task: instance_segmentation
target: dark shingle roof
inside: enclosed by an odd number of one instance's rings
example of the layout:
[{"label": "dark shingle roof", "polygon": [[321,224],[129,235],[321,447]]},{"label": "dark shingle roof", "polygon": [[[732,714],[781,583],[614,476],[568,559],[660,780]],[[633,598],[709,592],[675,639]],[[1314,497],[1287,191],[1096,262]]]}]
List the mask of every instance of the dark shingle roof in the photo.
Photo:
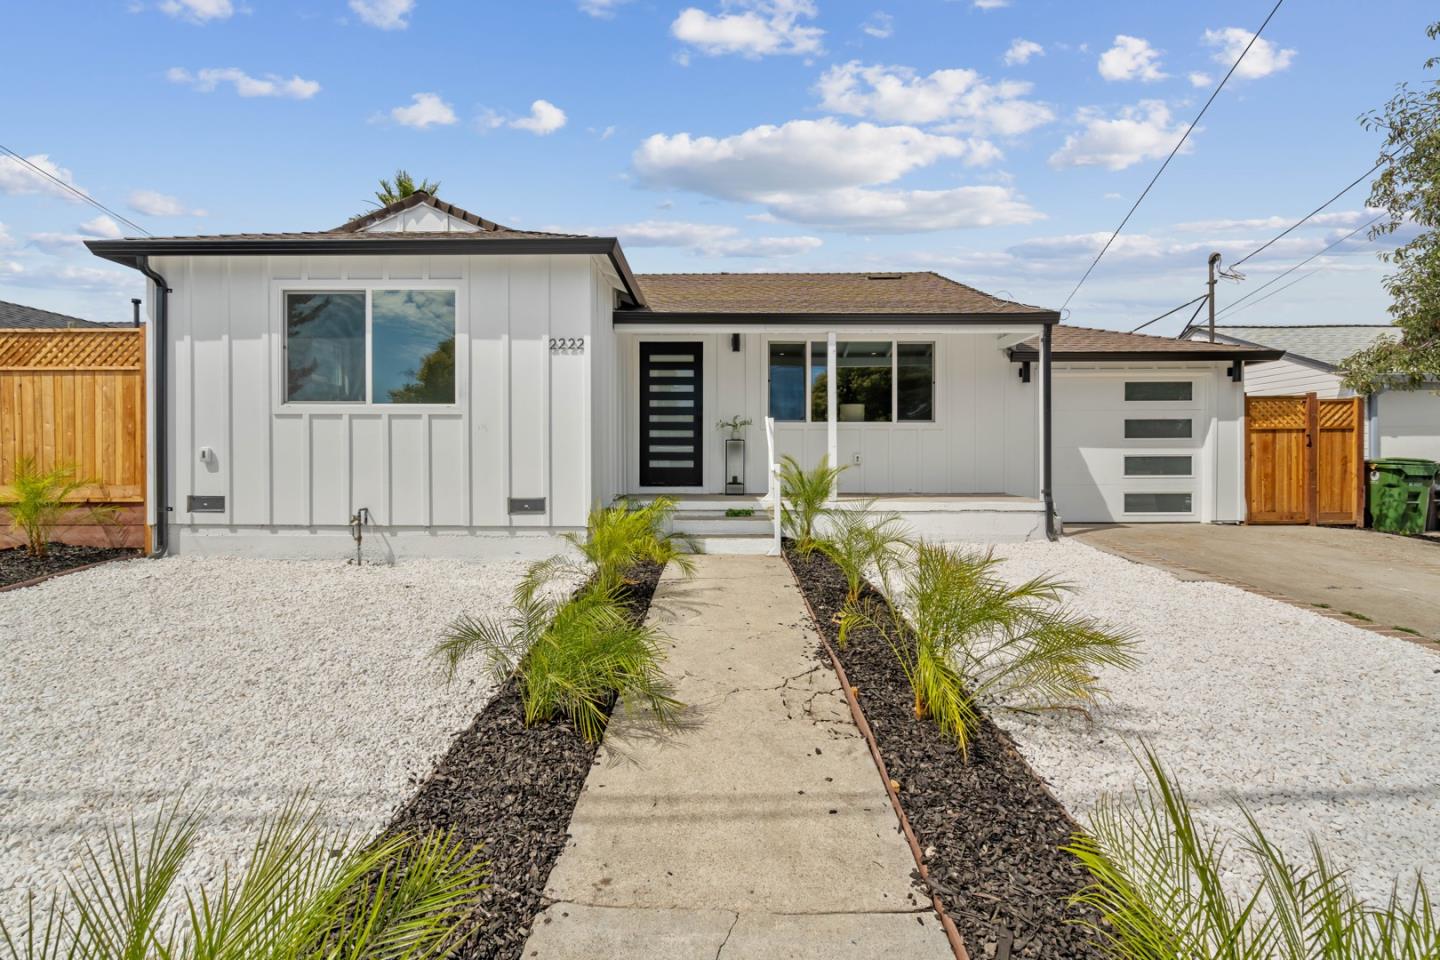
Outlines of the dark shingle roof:
[{"label": "dark shingle roof", "polygon": [[[1235,358],[1255,362],[1278,359],[1284,351],[1251,346],[1174,339],[1166,337],[1066,325],[1061,324],[1053,327],[1052,348],[1054,357],[1060,359],[1122,359],[1127,356],[1142,356],[1160,359],[1226,359]],[[1017,346],[1013,351],[1016,356],[1033,358],[1038,350],[1036,340],[1031,339]]]},{"label": "dark shingle roof", "polygon": [[[1398,339],[1399,329],[1389,324],[1366,325],[1355,324],[1351,325],[1242,326],[1232,325],[1216,325],[1216,335],[1250,343],[1283,350],[1290,354],[1316,361],[1333,367],[1346,357],[1383,339]],[[1187,328],[1186,335],[1200,330],[1203,337],[1203,324]]]},{"label": "dark shingle roof", "polygon": [[112,324],[100,323],[20,304],[0,301],[0,329],[39,328],[86,328],[111,326]]},{"label": "dark shingle roof", "polygon": [[637,275],[651,312],[663,314],[750,315],[1002,315],[1040,319],[1053,315],[1053,311],[1001,299],[932,272],[878,273],[745,273]]}]

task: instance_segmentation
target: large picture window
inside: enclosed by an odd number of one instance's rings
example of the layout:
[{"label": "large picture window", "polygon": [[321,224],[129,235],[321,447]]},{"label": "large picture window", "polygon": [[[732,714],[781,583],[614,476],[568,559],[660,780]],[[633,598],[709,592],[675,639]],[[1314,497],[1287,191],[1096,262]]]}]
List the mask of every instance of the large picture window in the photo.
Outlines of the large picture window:
[{"label": "large picture window", "polygon": [[[850,423],[930,422],[934,420],[935,386],[935,344],[884,340],[880,341],[837,341],[835,383],[838,422]],[[773,342],[769,345],[769,414],[778,421],[823,423],[827,421],[829,378],[827,344],[823,341],[787,343]]]},{"label": "large picture window", "polygon": [[401,404],[454,404],[457,399],[455,377],[456,295],[453,290],[416,289],[379,289],[369,290],[287,292],[284,296],[285,324],[286,402]]}]

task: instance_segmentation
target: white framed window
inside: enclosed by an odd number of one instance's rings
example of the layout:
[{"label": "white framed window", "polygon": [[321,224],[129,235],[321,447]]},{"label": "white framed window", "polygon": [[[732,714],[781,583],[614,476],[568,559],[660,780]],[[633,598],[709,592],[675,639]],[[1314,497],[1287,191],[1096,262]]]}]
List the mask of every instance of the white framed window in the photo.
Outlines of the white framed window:
[{"label": "white framed window", "polygon": [[1187,515],[1193,513],[1193,498],[1191,492],[1126,492],[1123,499],[1124,513],[1129,514],[1166,514]]},{"label": "white framed window", "polygon": [[414,286],[402,282],[360,287],[300,289],[288,288],[280,292],[283,369],[282,400],[284,404],[399,405],[453,406],[459,402],[456,373],[457,291],[454,287]]},{"label": "white framed window", "polygon": [[1124,455],[1124,476],[1128,478],[1135,477],[1193,477],[1193,457],[1189,455],[1142,455]]},{"label": "white framed window", "polygon": [[1137,380],[1124,382],[1124,401],[1129,402],[1191,402],[1194,398],[1194,381],[1190,380],[1167,381],[1161,380]]},{"label": "white framed window", "polygon": [[[838,422],[882,424],[935,422],[936,399],[936,346],[933,341],[871,340],[838,340],[836,346],[836,386]],[[775,341],[768,343],[768,411],[777,422],[827,423],[828,377],[827,341]]]},{"label": "white framed window", "polygon": [[1190,417],[1179,418],[1128,418],[1124,420],[1124,439],[1193,439],[1193,422]]}]

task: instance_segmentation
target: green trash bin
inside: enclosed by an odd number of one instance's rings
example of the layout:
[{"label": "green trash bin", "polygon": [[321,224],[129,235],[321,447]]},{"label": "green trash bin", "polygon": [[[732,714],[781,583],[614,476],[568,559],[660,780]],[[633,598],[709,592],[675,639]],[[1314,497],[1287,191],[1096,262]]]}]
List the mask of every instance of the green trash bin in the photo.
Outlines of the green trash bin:
[{"label": "green trash bin", "polygon": [[1371,462],[1369,490],[1369,503],[1375,529],[1387,532],[1406,534],[1423,534],[1428,517],[1432,492],[1440,465],[1431,460],[1400,458],[1385,458]]}]

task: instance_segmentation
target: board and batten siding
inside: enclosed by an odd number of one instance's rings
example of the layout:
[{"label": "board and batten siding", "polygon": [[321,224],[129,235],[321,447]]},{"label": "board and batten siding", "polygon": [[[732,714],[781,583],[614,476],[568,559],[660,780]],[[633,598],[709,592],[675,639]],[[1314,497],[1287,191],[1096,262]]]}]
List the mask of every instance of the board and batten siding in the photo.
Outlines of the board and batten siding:
[{"label": "board and batten siding", "polygon": [[[170,444],[172,525],[177,549],[254,550],[247,537],[346,532],[354,511],[364,506],[387,535],[544,532],[583,526],[597,480],[591,469],[592,397],[591,364],[597,326],[609,333],[609,309],[597,325],[597,304],[611,302],[611,279],[589,256],[498,256],[272,257],[162,258],[154,264],[171,287],[169,325],[172,358]],[[282,292],[374,284],[457,290],[456,405],[284,403]],[[223,513],[187,513],[188,495],[224,496]],[[510,515],[510,498],[547,498],[544,514]],[[293,542],[262,549],[333,553],[337,546]],[[586,338],[585,350],[551,351],[551,338]],[[200,460],[201,448],[214,450],[213,461]]]}]

